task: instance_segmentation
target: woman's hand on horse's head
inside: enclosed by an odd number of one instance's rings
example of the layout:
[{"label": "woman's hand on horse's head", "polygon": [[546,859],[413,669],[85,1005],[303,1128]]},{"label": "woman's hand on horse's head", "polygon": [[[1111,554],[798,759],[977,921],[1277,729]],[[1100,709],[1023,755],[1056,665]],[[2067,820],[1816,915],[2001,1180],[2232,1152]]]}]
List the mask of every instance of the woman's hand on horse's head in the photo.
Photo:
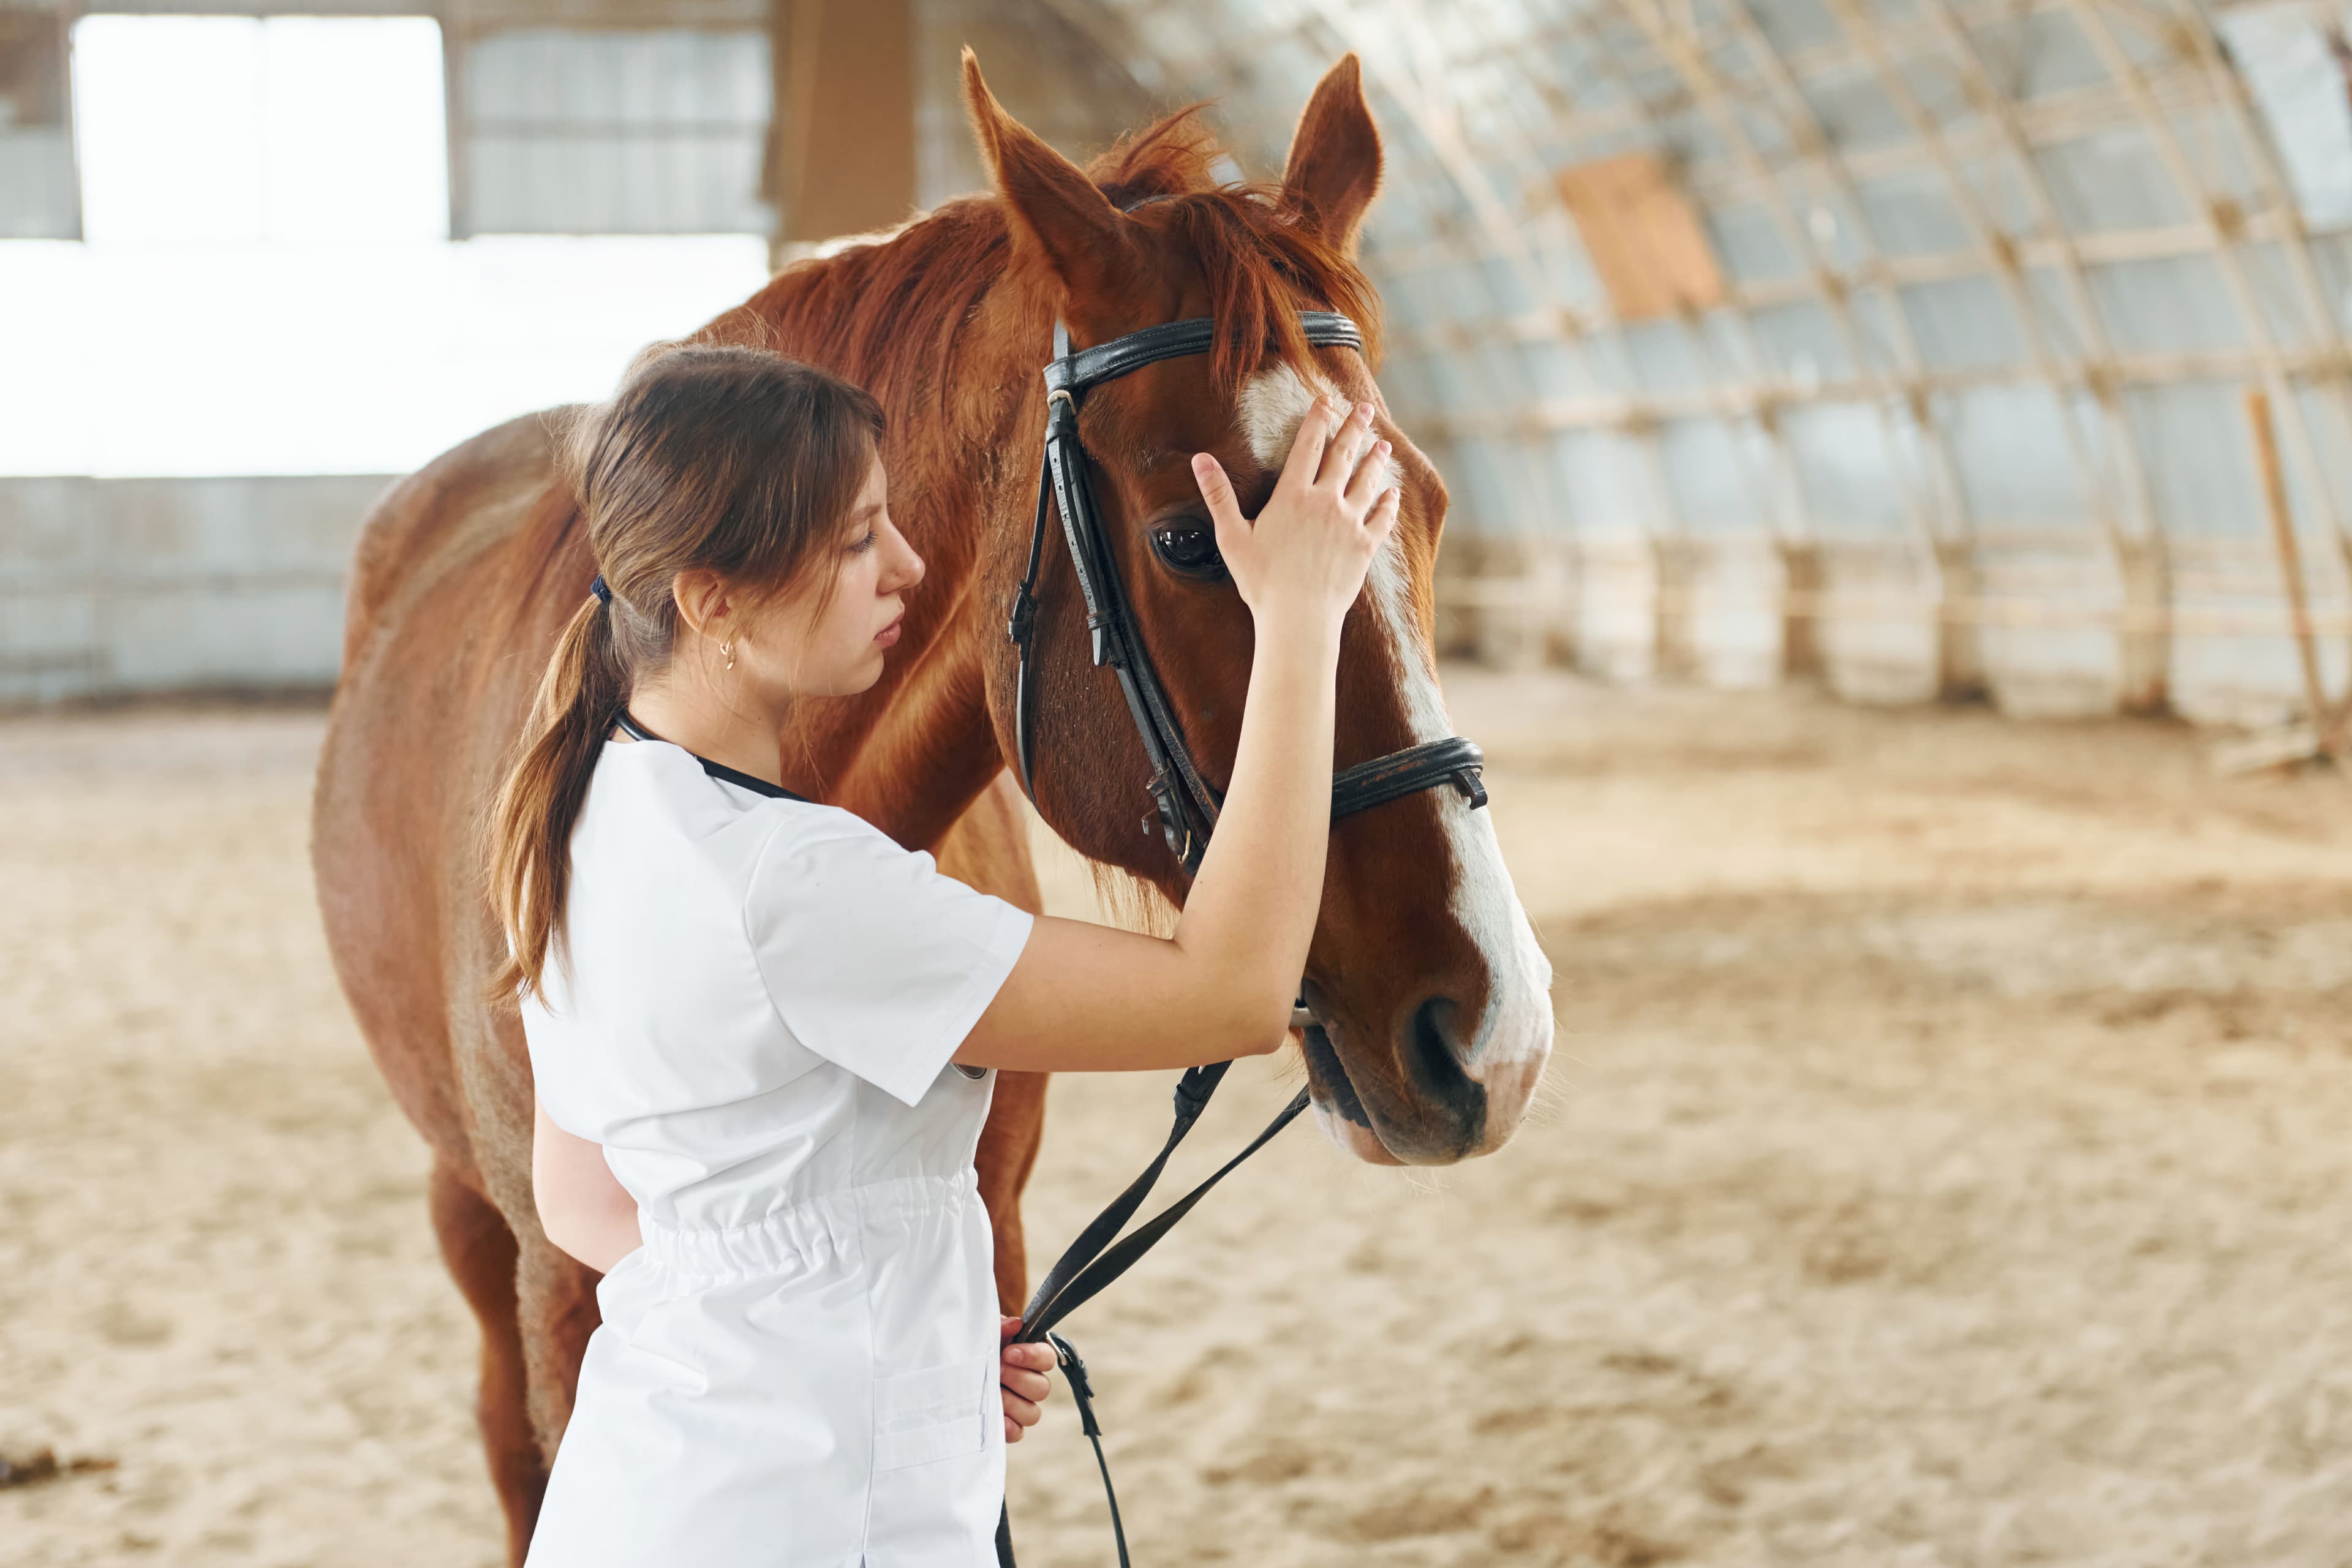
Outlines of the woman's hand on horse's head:
[{"label": "woman's hand on horse's head", "polygon": [[1232,482],[1213,454],[1195,454],[1192,468],[1214,522],[1220,552],[1240,595],[1255,615],[1323,615],[1335,624],[1360,595],[1371,559],[1394,528],[1402,494],[1389,456],[1392,447],[1373,431],[1373,406],[1326,396],[1316,403],[1302,420],[1274,493],[1255,521],[1243,517]]}]

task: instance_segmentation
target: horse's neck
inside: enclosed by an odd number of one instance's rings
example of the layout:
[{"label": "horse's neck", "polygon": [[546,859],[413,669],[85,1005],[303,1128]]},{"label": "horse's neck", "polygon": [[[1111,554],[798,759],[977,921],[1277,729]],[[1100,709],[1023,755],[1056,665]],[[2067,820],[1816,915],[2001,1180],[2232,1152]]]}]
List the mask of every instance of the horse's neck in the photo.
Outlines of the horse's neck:
[{"label": "horse's neck", "polygon": [[[1019,420],[1034,401],[1030,392],[1049,349],[1050,322],[1037,326],[1040,346],[1028,353],[963,321],[950,363],[887,372],[868,388],[883,403],[893,437],[891,501],[894,521],[926,563],[925,580],[910,597],[906,635],[877,687],[854,699],[814,703],[782,736],[786,766],[827,800],[858,813],[912,847],[933,845],[1003,765],[985,703],[985,662],[1002,634],[1003,608],[975,588],[989,578],[1000,521],[1028,503],[1016,494],[1035,473]],[[737,320],[728,335],[848,371],[884,356],[841,341],[835,324],[816,315],[839,281],[816,266],[784,275],[744,309],[759,318]],[[934,341],[942,322],[906,318],[892,326],[919,341]]]}]

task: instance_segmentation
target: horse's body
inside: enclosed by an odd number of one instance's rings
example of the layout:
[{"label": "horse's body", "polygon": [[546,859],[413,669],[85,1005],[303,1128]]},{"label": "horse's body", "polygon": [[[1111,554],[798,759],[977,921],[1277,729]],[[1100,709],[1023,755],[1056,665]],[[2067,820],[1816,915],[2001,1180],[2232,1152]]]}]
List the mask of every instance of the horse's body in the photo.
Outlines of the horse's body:
[{"label": "horse's body", "polygon": [[[554,482],[543,422],[526,416],[469,440],[396,486],[368,517],[353,568],[342,674],[320,769],[312,850],[330,944],[359,1023],[400,1106],[433,1148],[432,1214],[445,1258],[484,1331],[478,1415],[519,1562],[595,1318],[594,1275],[551,1248],[537,1226],[530,1183],[531,1089],[519,1021],[484,995],[503,946],[482,887],[479,824],[553,642],[593,572],[572,501]],[[753,343],[826,365],[868,386],[886,405],[892,514],[929,565],[887,674],[861,698],[812,704],[780,738],[787,784],[858,813],[973,886],[1037,910],[1021,805],[1003,770],[1010,739],[1003,615],[1029,510],[1044,396],[1036,376],[1056,310],[1095,338],[1144,321],[1239,308],[1144,251],[1094,255],[1101,271],[1138,269],[1127,297],[1111,299],[1085,265],[1093,185],[1003,116],[971,71],[969,89],[1002,195],[952,203],[889,238],[789,270],[698,336]],[[1425,796],[1337,831],[1307,990],[1329,1028],[1307,1063],[1326,1131],[1366,1159],[1452,1159],[1496,1147],[1515,1125],[1549,1042],[1548,979],[1483,825]],[[1135,831],[1142,796],[1134,739],[1086,662],[1083,623],[1065,605],[1042,629],[1038,805],[1066,840],[1181,900],[1182,873]],[[1395,431],[1415,531],[1368,599],[1367,631],[1343,648],[1341,748],[1374,755],[1427,726],[1426,603],[1443,487]],[[1201,668],[1171,685],[1206,763],[1229,765],[1247,665],[1246,621],[1225,604],[1142,591],[1135,606],[1145,635]],[[1291,187],[1351,234],[1378,175],[1378,152],[1350,59],[1319,89],[1292,152]],[[1017,1204],[1043,1126],[1043,1079],[1002,1073],[977,1163],[997,1233],[1000,1294],[1017,1311],[1025,1272]],[[1299,367],[1287,361],[1258,374],[1238,428],[1230,397],[1212,419],[1174,366],[1140,374],[1180,437],[1222,452],[1248,500]],[[1136,194],[1206,192],[1211,152],[1180,115],[1097,162],[1093,178]],[[1118,482],[1166,489],[1171,476],[1114,407],[1088,437]],[[1360,369],[1306,365],[1360,395],[1378,395]],[[1148,499],[1121,495],[1121,514],[1138,522]]]}]

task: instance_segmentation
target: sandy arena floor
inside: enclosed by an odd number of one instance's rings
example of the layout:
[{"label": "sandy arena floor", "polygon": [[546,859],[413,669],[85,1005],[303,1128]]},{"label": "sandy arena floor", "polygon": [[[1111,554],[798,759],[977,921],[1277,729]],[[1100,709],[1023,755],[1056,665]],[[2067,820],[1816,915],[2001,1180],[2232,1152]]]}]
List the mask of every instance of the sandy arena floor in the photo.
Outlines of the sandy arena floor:
[{"label": "sandy arena floor", "polygon": [[[1497,1158],[1432,1176],[1352,1166],[1302,1128],[1249,1168],[1074,1330],[1095,1368],[1138,1559],[1146,1564],[2352,1564],[2352,789],[2326,774],[2213,781],[2191,732],[2161,724],[2024,727],[1977,711],[1857,712],[1801,693],[1629,692],[1461,669],[1448,679],[1460,726],[1489,747],[1494,808],[1521,889],[1559,969],[1560,1041],[1539,1121]],[[0,1491],[0,1563],[494,1565],[494,1510],[470,1426],[472,1328],[436,1258],[422,1202],[423,1152],[375,1079],[326,967],[303,851],[315,712],[148,710],[0,724],[0,1452],[112,1459],[117,1467]],[[1066,1237],[1160,1140],[1165,1082],[1064,1079],[1028,1214],[1041,1251]],[[1044,1429],[1013,1455],[1013,1510],[1026,1568],[1097,1568],[1111,1559],[1091,1461],[1059,1396]],[[1291,1068],[1237,1072],[1189,1168],[1240,1141],[1288,1093]],[[1056,907],[1085,908],[1084,876],[1055,865]]]}]

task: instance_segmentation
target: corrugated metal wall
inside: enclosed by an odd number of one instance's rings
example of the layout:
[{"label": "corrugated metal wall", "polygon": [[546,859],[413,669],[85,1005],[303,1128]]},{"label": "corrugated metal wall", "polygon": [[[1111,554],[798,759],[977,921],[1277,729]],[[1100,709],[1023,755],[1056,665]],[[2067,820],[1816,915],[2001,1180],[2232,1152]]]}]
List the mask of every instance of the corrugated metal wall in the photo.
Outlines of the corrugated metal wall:
[{"label": "corrugated metal wall", "polygon": [[455,158],[462,165],[454,233],[772,233],[777,215],[759,195],[761,165],[772,109],[769,39],[764,30],[656,28],[587,30],[540,26],[475,35],[460,49],[463,114]]},{"label": "corrugated metal wall", "polygon": [[[1361,52],[1391,163],[1366,248],[1396,327],[1383,387],[1439,457],[1457,498],[1450,597],[1461,637],[1546,642],[1596,670],[1759,680],[1818,658],[1834,685],[1862,698],[1912,698],[1982,684],[2017,711],[2095,711],[2163,700],[2200,718],[2255,717],[2300,702],[2242,394],[2263,387],[2279,411],[2295,514],[2339,689],[2348,634],[2344,522],[2352,504],[2344,347],[2352,111],[2347,111],[2340,12],[2297,5],[2207,10],[2184,0],[1486,0],[1444,9],[1355,0],[1223,0],[1176,13],[1139,0],[1055,0],[1166,96],[1219,93],[1261,171],[1277,167],[1284,134],[1318,72],[1345,49]],[[1657,155],[1698,209],[1727,285],[1721,303],[1663,321],[1618,320],[1562,194],[1562,175],[1630,151]]]},{"label": "corrugated metal wall", "polygon": [[0,704],[204,689],[262,689],[322,687],[332,683],[340,658],[343,580],[357,521],[392,480],[376,475],[317,478],[102,479],[67,477],[0,479]]}]

